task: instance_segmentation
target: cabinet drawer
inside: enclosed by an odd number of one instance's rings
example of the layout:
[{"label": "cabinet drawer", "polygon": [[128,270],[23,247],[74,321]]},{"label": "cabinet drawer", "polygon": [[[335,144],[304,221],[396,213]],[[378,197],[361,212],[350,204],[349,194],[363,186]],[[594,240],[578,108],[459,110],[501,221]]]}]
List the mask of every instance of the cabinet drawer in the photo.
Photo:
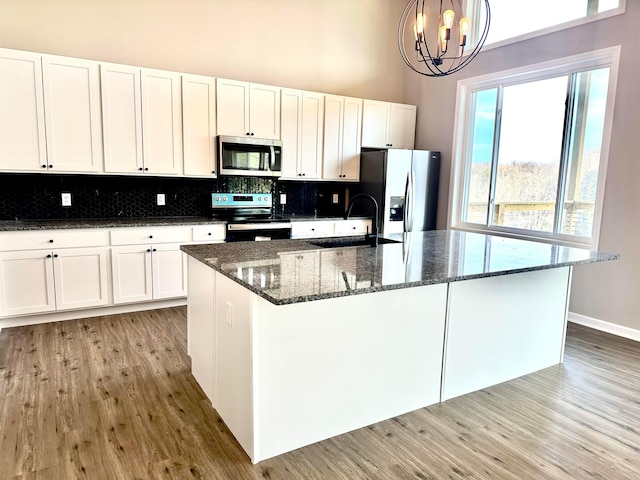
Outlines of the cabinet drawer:
[{"label": "cabinet drawer", "polygon": [[335,221],[335,234],[340,236],[351,235],[364,235],[371,232],[371,220],[345,220],[341,221]]},{"label": "cabinet drawer", "polygon": [[334,221],[312,221],[308,222],[292,222],[292,238],[309,238],[326,236],[330,236],[334,235]]},{"label": "cabinet drawer", "polygon": [[226,237],[226,225],[222,224],[216,224],[212,225],[201,225],[192,227],[192,240],[195,242],[217,242],[224,241]]},{"label": "cabinet drawer", "polygon": [[117,245],[147,244],[166,243],[185,243],[189,241],[189,227],[185,226],[178,227],[160,227],[124,228],[111,230],[111,245]]},{"label": "cabinet drawer", "polygon": [[0,234],[0,251],[27,250],[78,247],[105,246],[108,242],[106,230],[75,230],[52,230],[32,232],[8,232]]}]

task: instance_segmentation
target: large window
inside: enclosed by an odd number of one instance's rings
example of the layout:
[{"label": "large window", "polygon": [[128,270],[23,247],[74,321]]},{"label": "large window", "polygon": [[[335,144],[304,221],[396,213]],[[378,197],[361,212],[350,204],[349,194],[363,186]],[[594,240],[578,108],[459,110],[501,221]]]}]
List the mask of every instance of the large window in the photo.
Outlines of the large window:
[{"label": "large window", "polygon": [[[486,42],[487,46],[498,43],[502,44],[507,43],[511,39],[518,39],[523,36],[527,38],[535,35],[573,26],[577,24],[624,12],[625,0],[538,0],[532,1],[518,0],[490,0],[491,18],[491,25]],[[468,16],[472,18],[483,17],[485,12],[483,5],[485,0],[468,0]]]},{"label": "large window", "polygon": [[454,145],[455,167],[451,224],[455,227],[558,240],[573,244],[595,246],[598,233],[608,149],[619,47],[555,62],[460,82],[458,94],[458,114],[457,137]]}]

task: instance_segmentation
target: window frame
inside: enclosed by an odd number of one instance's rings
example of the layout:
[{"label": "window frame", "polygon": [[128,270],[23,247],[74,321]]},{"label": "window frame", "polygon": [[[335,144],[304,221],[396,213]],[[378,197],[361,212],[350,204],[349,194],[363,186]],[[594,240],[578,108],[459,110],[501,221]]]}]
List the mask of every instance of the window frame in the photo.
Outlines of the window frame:
[{"label": "window frame", "polygon": [[[604,193],[611,138],[621,46],[616,46],[550,61],[465,79],[458,81],[457,89],[452,151],[452,173],[450,177],[449,204],[447,224],[449,228],[489,234],[496,234],[529,240],[559,243],[570,246],[596,249],[599,242]],[[536,231],[494,225],[490,226],[466,222],[462,221],[466,197],[466,175],[469,170],[469,139],[471,131],[470,120],[475,108],[471,103],[472,94],[476,91],[546,79],[609,66],[610,73],[605,116],[591,237],[584,237],[559,233]],[[556,206],[561,198],[556,199]]]},{"label": "window frame", "polygon": [[[585,16],[572,20],[547,27],[491,43],[486,43],[481,50],[486,51],[538,37],[597,21],[625,13],[627,0],[619,0],[619,5],[617,8]],[[467,0],[465,8],[472,19],[475,15],[473,12],[479,11],[482,0]],[[533,1],[531,7],[535,8]]]}]

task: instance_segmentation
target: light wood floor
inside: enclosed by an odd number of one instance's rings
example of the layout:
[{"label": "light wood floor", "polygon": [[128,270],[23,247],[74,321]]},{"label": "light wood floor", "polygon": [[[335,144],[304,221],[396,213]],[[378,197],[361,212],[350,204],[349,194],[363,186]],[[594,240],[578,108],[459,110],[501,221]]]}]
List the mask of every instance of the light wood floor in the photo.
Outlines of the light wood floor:
[{"label": "light wood floor", "polygon": [[332,479],[607,479],[640,478],[640,344],[575,326],[569,328],[565,364],[513,381],[389,420],[253,465],[228,432],[190,374],[186,352],[186,324],[184,307],[154,311],[5,329],[0,334],[0,478],[59,479],[87,478],[92,479]]}]

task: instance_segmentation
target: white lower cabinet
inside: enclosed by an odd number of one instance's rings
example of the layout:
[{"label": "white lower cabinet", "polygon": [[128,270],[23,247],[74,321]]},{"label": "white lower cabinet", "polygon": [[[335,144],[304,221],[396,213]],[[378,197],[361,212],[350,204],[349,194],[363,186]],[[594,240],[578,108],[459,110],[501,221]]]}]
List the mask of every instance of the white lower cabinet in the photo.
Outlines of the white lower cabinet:
[{"label": "white lower cabinet", "polygon": [[[39,230],[24,232],[0,232],[0,319],[77,310],[185,298],[187,294],[187,270],[186,257],[180,249],[181,245],[189,242],[200,243],[219,243],[225,240],[226,225],[221,223],[210,224],[138,227]],[[72,312],[64,317],[77,315]],[[131,308],[139,309],[139,305]]]},{"label": "white lower cabinet", "polygon": [[0,316],[24,315],[70,309],[102,306],[108,304],[107,248],[72,248],[74,249],[18,251],[0,253]]},{"label": "white lower cabinet", "polygon": [[291,236],[293,239],[316,238],[338,236],[357,236],[372,233],[372,221],[369,219],[349,219],[347,220],[325,220],[297,221],[292,223],[292,232]]},{"label": "white lower cabinet", "polygon": [[56,306],[57,310],[103,306],[108,304],[107,256],[108,248],[76,248],[74,249],[64,249],[53,252]]},{"label": "white lower cabinet", "polygon": [[54,286],[53,263],[50,252],[36,251],[25,251],[0,253],[0,316],[19,315],[55,311],[55,295]]},{"label": "white lower cabinet", "polygon": [[113,299],[115,304],[147,301],[186,296],[186,262],[179,244],[161,244],[157,245],[135,245],[112,247],[112,265]]},{"label": "white lower cabinet", "polygon": [[151,265],[151,247],[144,245],[135,245],[131,246],[112,247],[111,252],[111,258],[113,290],[113,300],[115,304],[124,303],[147,301],[152,299],[152,287],[151,278],[152,274]]},{"label": "white lower cabinet", "polygon": [[115,229],[111,231],[111,237],[113,300],[115,304],[139,302],[181,297],[185,297],[187,292],[186,260],[179,246],[189,241],[194,227],[184,226],[167,226],[165,227],[148,227]]},{"label": "white lower cabinet", "polygon": [[158,245],[152,249],[152,290],[154,299],[160,299],[187,296],[187,266],[186,257],[180,249],[180,245]]}]

